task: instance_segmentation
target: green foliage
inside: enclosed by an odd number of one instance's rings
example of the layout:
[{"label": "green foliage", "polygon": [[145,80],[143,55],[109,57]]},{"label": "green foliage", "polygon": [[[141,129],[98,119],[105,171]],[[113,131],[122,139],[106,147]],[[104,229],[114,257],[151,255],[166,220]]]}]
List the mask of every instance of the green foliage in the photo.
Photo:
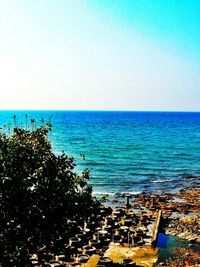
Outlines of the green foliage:
[{"label": "green foliage", "polygon": [[60,246],[64,245],[75,230],[76,223],[80,225],[91,216],[97,214],[100,203],[97,199],[92,196],[92,188],[87,182],[89,178],[89,171],[85,170],[81,175],[77,175],[74,169],[75,165],[74,159],[66,156],[64,153],[58,156],[53,153],[50,142],[48,140],[48,134],[52,126],[48,124],[36,129],[36,126],[30,130],[15,128],[12,135],[8,136],[2,133],[0,135],[0,262],[3,262],[5,266],[24,266],[29,253],[34,253],[40,248],[45,245],[50,250],[56,250]]}]

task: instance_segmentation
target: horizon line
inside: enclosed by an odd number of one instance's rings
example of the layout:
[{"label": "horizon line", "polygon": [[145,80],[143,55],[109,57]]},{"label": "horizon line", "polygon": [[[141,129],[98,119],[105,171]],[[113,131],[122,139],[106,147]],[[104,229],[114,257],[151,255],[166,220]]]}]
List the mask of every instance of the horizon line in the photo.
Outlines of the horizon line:
[{"label": "horizon line", "polygon": [[11,112],[15,111],[18,112],[23,112],[28,111],[28,112],[32,111],[37,112],[47,112],[51,111],[58,112],[139,112],[148,112],[169,113],[200,113],[200,110],[134,110],[130,109],[125,110],[121,109],[112,109],[114,110],[106,109],[68,109],[0,109],[0,112],[7,112],[11,111]]}]

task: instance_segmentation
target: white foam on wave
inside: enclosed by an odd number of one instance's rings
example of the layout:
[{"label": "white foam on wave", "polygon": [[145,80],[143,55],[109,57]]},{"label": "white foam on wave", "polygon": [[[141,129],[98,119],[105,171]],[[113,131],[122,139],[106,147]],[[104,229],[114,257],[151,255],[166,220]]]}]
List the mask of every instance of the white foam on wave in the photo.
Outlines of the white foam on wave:
[{"label": "white foam on wave", "polygon": [[120,195],[122,196],[127,194],[130,195],[134,196],[135,195],[141,194],[141,191],[134,191],[126,192],[128,191],[124,192],[114,192],[116,193],[109,192],[95,191],[94,190],[93,195],[104,195],[115,196]]},{"label": "white foam on wave", "polygon": [[152,183],[160,183],[171,182],[174,180],[172,179],[159,179],[157,180],[151,180]]},{"label": "white foam on wave", "polygon": [[95,191],[94,190],[93,195],[105,195],[114,196],[115,194],[116,193],[105,192]]},{"label": "white foam on wave", "polygon": [[127,194],[132,195],[136,195],[141,194],[141,191],[133,191],[135,192],[132,191],[130,192],[121,192],[120,194],[124,195]]}]

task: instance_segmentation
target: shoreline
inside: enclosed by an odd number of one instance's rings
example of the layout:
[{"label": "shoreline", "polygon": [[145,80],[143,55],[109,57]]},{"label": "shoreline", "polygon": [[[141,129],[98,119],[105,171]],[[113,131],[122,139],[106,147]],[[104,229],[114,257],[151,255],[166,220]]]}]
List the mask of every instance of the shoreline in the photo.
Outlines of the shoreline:
[{"label": "shoreline", "polygon": [[[171,234],[190,241],[195,241],[200,243],[200,236],[196,236],[196,240],[191,238],[188,234],[184,236],[185,235],[179,235],[179,232],[183,232],[185,230],[181,227],[180,231],[173,231],[173,227],[175,227],[175,220],[182,224],[185,224],[185,228],[189,227],[189,225],[197,223],[196,227],[196,231],[200,231],[200,223],[198,226],[198,221],[200,222],[200,186],[196,185],[195,187],[191,186],[184,188],[180,189],[177,193],[164,193],[166,194],[144,193],[146,192],[138,193],[125,192],[114,194],[110,194],[113,198],[108,201],[108,205],[114,208],[124,203],[124,199],[128,194],[132,201],[129,206],[135,210],[139,209],[142,210],[161,210],[164,217],[165,222],[165,226],[164,226],[166,234]],[[174,221],[174,225],[170,225],[170,221]]]},{"label": "shoreline", "polygon": [[[171,266],[172,262],[178,266],[182,266],[183,262],[187,260],[184,255],[191,255],[188,258],[188,265],[195,262],[199,265],[194,266],[200,266],[200,187],[197,183],[196,185],[192,184],[185,188],[178,190],[177,193],[168,193],[160,194],[147,193],[143,192],[140,194],[133,194],[127,193],[115,194],[115,199],[110,200],[111,206],[114,208],[123,203],[124,198],[128,195],[133,199],[130,203],[130,207],[134,210],[138,209],[144,212],[148,210],[154,211],[158,210],[162,211],[163,218],[160,233],[163,233],[168,236],[174,236],[188,243],[188,248],[184,248],[178,247],[174,250],[174,259],[166,259],[165,264],[167,265],[162,265],[162,263],[158,262],[151,266]],[[196,246],[198,247],[198,251],[196,252],[192,249]],[[182,262],[179,256],[179,255],[182,255]]]},{"label": "shoreline", "polygon": [[[198,234],[200,231],[200,221],[195,220],[200,217],[200,185],[194,188],[192,186],[181,190],[177,194],[166,193],[162,195],[144,192],[133,196],[129,193],[124,193],[121,195],[117,195],[116,199],[111,201],[112,207],[108,205],[101,206],[99,215],[95,218],[91,217],[83,226],[77,225],[77,231],[69,240],[65,252],[60,251],[57,255],[48,254],[51,260],[44,266],[93,267],[121,266],[145,266],[143,267],[172,266],[180,267],[187,266],[200,266],[200,246],[195,244],[200,244],[200,240]],[[160,253],[159,238],[161,232],[167,237],[174,236],[181,240],[185,240],[186,247],[174,246],[172,253],[169,257],[162,257]],[[38,264],[30,266],[40,266],[38,255],[32,255],[31,261]],[[162,252],[168,253],[166,247]],[[199,251],[195,251],[197,246]]]}]

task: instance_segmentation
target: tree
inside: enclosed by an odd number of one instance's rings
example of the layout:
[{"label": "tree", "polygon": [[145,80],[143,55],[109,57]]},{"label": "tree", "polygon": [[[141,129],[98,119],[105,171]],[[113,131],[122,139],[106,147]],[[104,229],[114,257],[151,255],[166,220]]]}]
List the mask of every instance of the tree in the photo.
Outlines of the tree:
[{"label": "tree", "polygon": [[51,125],[47,124],[36,129],[33,126],[32,130],[14,128],[13,133],[8,136],[2,132],[0,135],[0,261],[6,266],[25,266],[29,253],[36,253],[38,249],[45,245],[48,250],[56,250],[63,246],[76,230],[77,225],[82,225],[91,215],[95,216],[101,203],[96,198],[92,196],[92,187],[88,184],[89,172],[87,169],[79,176],[75,171],[75,161],[64,153],[58,156],[53,153],[51,145],[48,139],[48,134],[51,129]]}]

